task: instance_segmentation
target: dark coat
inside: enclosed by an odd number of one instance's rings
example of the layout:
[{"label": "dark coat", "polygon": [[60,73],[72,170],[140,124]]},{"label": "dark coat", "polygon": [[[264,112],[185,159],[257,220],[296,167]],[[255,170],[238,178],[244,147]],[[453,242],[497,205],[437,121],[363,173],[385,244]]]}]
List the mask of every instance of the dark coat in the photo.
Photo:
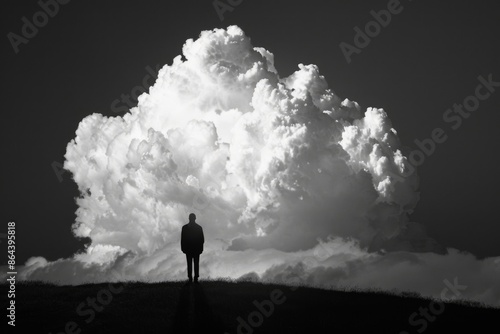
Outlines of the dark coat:
[{"label": "dark coat", "polygon": [[182,227],[181,240],[181,249],[183,253],[188,254],[201,254],[203,251],[204,237],[203,230],[201,226],[194,222],[190,222]]}]

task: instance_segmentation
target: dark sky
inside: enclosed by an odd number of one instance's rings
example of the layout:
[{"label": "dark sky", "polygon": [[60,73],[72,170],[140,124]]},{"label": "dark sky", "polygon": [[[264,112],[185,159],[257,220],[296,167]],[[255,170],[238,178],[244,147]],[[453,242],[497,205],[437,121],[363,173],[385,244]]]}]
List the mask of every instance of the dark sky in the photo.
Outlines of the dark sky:
[{"label": "dark sky", "polygon": [[487,99],[455,130],[442,119],[445,111],[474,93],[480,75],[500,82],[499,10],[496,1],[462,1],[445,3],[427,0],[401,1],[402,11],[398,14],[348,64],[339,46],[341,42],[353,43],[355,26],[362,28],[373,19],[369,11],[386,9],[389,1],[279,1],[245,0],[220,20],[212,1],[72,1],[59,7],[59,12],[15,53],[7,36],[10,31],[21,36],[24,16],[31,22],[40,8],[36,1],[7,0],[3,2],[2,19],[2,85],[3,107],[1,139],[3,162],[1,170],[2,233],[10,219],[17,223],[17,259],[19,264],[31,256],[43,256],[49,260],[70,256],[84,245],[72,236],[71,227],[75,217],[77,188],[69,173],[63,173],[61,183],[52,166],[63,162],[67,143],[74,138],[78,123],[87,115],[96,112],[109,116],[121,115],[111,110],[111,103],[140,84],[148,74],[146,67],[173,63],[171,59],[180,54],[185,39],[198,37],[200,31],[237,24],[252,38],[253,45],[263,47],[274,53],[277,70],[283,78],[296,70],[299,63],[318,65],[330,86],[341,97],[356,101],[363,107],[384,107],[408,152],[418,147],[413,141],[429,138],[434,128],[442,128],[448,137],[419,168],[421,199],[411,219],[425,225],[429,234],[444,245],[472,252],[480,257],[500,255],[499,226],[496,213],[500,180],[497,170],[498,161],[500,88]]}]

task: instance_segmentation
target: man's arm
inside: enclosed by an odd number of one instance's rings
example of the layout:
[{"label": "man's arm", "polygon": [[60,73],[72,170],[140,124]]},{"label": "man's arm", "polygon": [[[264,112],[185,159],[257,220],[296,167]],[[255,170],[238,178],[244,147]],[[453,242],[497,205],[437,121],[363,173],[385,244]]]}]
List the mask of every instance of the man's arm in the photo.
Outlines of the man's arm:
[{"label": "man's arm", "polygon": [[184,226],[181,231],[181,250],[184,254],[185,252],[185,235]]},{"label": "man's arm", "polygon": [[201,235],[201,239],[200,237],[201,241],[201,252],[203,252],[204,238],[203,228],[201,227],[200,226]]}]

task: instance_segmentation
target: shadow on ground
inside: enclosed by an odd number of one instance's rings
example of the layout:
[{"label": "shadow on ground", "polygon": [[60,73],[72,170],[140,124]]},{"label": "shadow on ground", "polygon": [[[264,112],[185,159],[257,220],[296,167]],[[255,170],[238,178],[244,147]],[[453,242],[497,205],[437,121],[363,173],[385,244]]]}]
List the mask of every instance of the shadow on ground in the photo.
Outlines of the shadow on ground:
[{"label": "shadow on ground", "polygon": [[172,333],[224,333],[224,327],[219,317],[215,317],[209,304],[202,284],[186,284],[182,287],[177,306],[174,321],[172,328]]}]

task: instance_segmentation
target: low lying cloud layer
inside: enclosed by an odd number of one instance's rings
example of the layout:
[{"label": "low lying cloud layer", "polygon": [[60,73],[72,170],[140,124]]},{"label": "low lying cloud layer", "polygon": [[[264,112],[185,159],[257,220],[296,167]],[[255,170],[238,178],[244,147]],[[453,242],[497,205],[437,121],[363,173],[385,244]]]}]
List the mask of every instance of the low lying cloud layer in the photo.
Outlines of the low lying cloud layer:
[{"label": "low lying cloud layer", "polygon": [[478,260],[472,255],[443,247],[427,236],[419,224],[410,221],[408,217],[419,201],[417,173],[406,173],[408,166],[396,132],[384,110],[375,108],[362,109],[356,102],[339,98],[328,85],[317,66],[300,64],[296,72],[282,79],[276,71],[273,53],[255,46],[239,27],[231,26],[224,30],[203,31],[197,40],[187,40],[180,55],[161,69],[154,85],[138,99],[138,105],[121,118],[93,114],[83,119],[67,148],[64,167],[72,173],[80,191],[76,221],[73,226],[74,236],[91,238],[91,243],[84,253],[52,262],[39,257],[29,259],[20,273],[22,278],[52,281],[67,284],[124,280],[160,281],[185,278],[185,259],[179,247],[180,230],[190,212],[196,213],[205,232],[206,242],[200,270],[203,277],[227,277],[303,283],[311,286],[375,288],[417,291],[425,295],[438,296],[445,286],[443,280],[457,277],[460,284],[467,285],[462,297],[500,305],[500,258]]}]

